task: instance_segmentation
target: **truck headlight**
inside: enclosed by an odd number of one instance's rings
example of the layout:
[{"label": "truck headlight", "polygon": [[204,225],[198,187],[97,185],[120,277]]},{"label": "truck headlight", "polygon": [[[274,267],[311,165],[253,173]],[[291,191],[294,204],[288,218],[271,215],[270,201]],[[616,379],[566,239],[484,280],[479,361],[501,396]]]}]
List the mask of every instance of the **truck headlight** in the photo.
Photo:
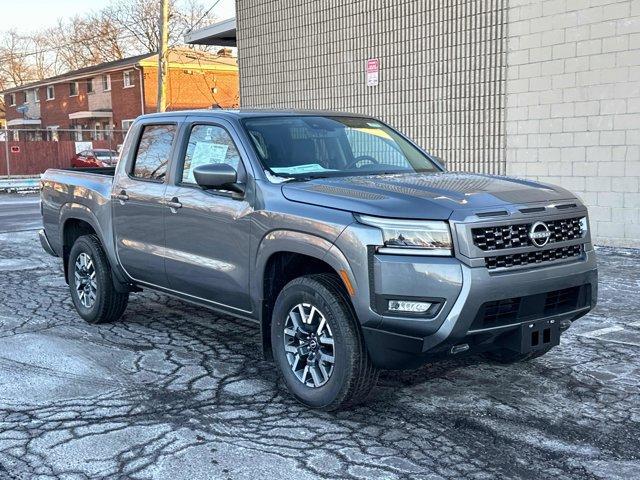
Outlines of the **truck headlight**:
[{"label": "truck headlight", "polygon": [[416,255],[452,256],[452,241],[448,223],[443,221],[430,221],[389,219],[356,214],[357,221],[364,224],[379,228],[382,233],[384,245],[377,249],[379,253]]}]

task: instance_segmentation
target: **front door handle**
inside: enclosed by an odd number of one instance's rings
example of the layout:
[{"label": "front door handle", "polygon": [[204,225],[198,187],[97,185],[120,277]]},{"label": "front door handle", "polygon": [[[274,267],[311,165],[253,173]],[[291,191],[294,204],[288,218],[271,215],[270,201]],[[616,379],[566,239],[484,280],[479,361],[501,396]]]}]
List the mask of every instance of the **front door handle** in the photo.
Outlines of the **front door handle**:
[{"label": "front door handle", "polygon": [[170,201],[165,201],[165,205],[170,208],[173,213],[176,213],[177,209],[182,208],[182,204],[179,201],[177,197],[173,197]]},{"label": "front door handle", "polygon": [[129,196],[127,195],[125,190],[123,190],[118,194],[114,195],[115,198],[120,201],[121,204],[129,200]]}]

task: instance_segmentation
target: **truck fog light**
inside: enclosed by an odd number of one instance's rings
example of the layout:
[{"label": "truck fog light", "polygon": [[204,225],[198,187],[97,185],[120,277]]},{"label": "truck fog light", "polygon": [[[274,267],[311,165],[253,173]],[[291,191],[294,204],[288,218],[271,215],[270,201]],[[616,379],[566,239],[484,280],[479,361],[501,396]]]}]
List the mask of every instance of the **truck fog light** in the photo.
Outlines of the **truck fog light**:
[{"label": "truck fog light", "polygon": [[429,302],[409,301],[401,300],[388,300],[388,310],[392,312],[399,312],[422,313],[426,313],[430,308],[433,304]]}]

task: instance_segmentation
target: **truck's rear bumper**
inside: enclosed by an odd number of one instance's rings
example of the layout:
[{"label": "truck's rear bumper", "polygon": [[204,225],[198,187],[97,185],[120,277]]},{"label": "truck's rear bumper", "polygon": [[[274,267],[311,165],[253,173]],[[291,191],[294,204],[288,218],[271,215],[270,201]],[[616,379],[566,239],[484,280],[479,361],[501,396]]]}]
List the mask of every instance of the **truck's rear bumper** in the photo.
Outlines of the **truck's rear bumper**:
[{"label": "truck's rear bumper", "polygon": [[[370,356],[376,365],[382,368],[414,368],[434,357],[450,355],[455,352],[478,352],[503,348],[517,348],[523,324],[539,326],[547,319],[554,328],[558,324],[560,332],[565,330],[573,321],[589,312],[596,305],[597,293],[597,275],[595,251],[586,251],[582,260],[545,267],[538,266],[531,269],[490,274],[486,268],[470,268],[462,263],[462,289],[443,319],[439,317],[436,325],[426,319],[423,334],[408,334],[406,330],[398,328],[399,322],[384,322],[378,327],[362,327]],[[429,294],[438,297],[437,293]]]},{"label": "truck's rear bumper", "polygon": [[57,255],[50,244],[50,243],[47,237],[44,229],[40,229],[38,232],[38,236],[42,247],[46,252],[53,256],[57,256]]}]

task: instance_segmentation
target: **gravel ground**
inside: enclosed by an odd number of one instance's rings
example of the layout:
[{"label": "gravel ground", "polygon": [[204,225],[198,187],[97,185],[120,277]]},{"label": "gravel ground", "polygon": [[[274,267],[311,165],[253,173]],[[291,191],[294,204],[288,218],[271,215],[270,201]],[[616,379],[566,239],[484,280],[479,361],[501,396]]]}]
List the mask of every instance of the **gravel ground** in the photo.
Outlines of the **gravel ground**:
[{"label": "gravel ground", "polygon": [[33,231],[0,235],[0,478],[21,479],[46,478],[234,479],[247,478],[536,478],[640,478],[640,256],[639,251],[599,249],[601,279],[599,308],[573,325],[558,347],[543,358],[511,366],[497,365],[472,357],[442,362],[411,372],[385,372],[369,404],[352,411],[330,414],[306,410],[287,395],[271,364],[261,360],[258,331],[254,327],[152,292],[133,295],[122,322],[96,327],[84,323],[73,311],[59,260],[42,253]]}]

